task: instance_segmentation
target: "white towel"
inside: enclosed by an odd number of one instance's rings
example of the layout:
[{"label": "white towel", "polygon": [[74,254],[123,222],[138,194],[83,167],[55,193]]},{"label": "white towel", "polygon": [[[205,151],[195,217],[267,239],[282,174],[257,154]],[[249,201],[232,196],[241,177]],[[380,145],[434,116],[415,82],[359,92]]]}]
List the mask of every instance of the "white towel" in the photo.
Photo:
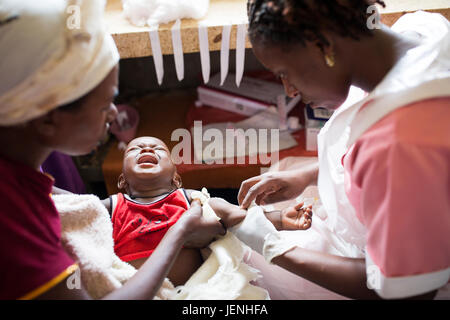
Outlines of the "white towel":
[{"label": "white towel", "polygon": [[[92,298],[98,299],[119,288],[135,274],[137,270],[129,264],[121,260],[114,252],[114,244],[112,234],[113,229],[109,214],[98,197],[91,195],[56,195],[52,197],[61,217],[62,233],[62,243],[66,251],[79,265],[81,272],[81,280],[84,287]],[[174,287],[167,278],[155,299],[168,299],[167,291],[171,292]]]}]

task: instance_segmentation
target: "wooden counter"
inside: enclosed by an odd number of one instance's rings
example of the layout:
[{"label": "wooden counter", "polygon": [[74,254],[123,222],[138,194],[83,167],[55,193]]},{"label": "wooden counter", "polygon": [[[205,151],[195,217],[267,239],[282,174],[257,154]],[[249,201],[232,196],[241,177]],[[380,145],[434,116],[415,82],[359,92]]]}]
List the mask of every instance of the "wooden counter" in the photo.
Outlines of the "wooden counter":
[{"label": "wooden counter", "polygon": [[[109,31],[112,35],[120,52],[121,58],[127,58],[151,56],[152,52],[148,33],[149,27],[137,27],[132,25],[122,14],[122,5],[121,0],[108,0],[106,12],[106,21]],[[230,49],[235,49],[236,29],[236,24],[247,23],[248,20],[246,10],[246,6],[247,0],[211,0],[209,11],[205,18],[199,21],[208,25],[209,47],[211,51],[215,51],[220,50],[222,27],[224,25],[233,25],[231,33]],[[392,25],[399,17],[408,12],[413,12],[417,10],[423,10],[440,13],[450,19],[450,0],[385,0],[387,7],[380,10],[382,15],[381,21],[387,25]],[[186,53],[199,52],[198,35],[198,21],[191,19],[184,19],[181,26],[182,32],[183,51]],[[173,23],[159,25],[159,30],[162,54],[173,54],[171,39],[171,28]],[[246,47],[250,49],[251,45],[247,39]]]},{"label": "wooden counter", "polygon": [[[106,21],[109,31],[112,35],[120,52],[121,58],[143,57],[152,55],[152,52],[148,32],[150,27],[137,27],[131,24],[122,14],[122,5],[121,0],[108,0],[106,12]],[[230,37],[230,49],[235,49],[237,24],[247,23],[246,4],[248,0],[211,0],[208,14],[200,21],[208,26],[209,47],[210,51],[215,51],[220,50],[222,29],[224,25],[233,25]],[[184,53],[199,52],[198,31],[198,21],[191,19],[183,19],[181,25],[181,34]],[[175,22],[159,25],[159,31],[162,53],[165,54],[173,54],[171,35],[171,28]],[[251,48],[250,42],[247,40],[246,48]]]},{"label": "wooden counter", "polygon": [[450,21],[450,0],[385,0],[386,8],[380,8],[381,16],[381,22],[389,26],[393,25],[401,16],[407,13],[414,12],[420,10],[437,13],[444,15]]}]

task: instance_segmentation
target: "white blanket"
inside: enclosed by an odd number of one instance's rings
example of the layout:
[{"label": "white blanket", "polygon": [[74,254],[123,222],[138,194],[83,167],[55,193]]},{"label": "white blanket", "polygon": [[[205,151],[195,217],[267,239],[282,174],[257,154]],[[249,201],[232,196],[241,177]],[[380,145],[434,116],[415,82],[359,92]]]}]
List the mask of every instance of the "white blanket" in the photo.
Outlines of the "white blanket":
[{"label": "white blanket", "polygon": [[[114,252],[114,244],[112,234],[112,225],[109,214],[101,202],[99,198],[93,195],[54,195],[52,197],[61,217],[62,235],[62,245],[68,253],[79,265],[81,272],[81,280],[84,287],[92,298],[98,299],[119,288],[135,274],[137,270],[132,266],[127,263],[122,261]],[[166,279],[156,297],[160,299],[167,299],[167,290],[173,290],[173,285]]]}]

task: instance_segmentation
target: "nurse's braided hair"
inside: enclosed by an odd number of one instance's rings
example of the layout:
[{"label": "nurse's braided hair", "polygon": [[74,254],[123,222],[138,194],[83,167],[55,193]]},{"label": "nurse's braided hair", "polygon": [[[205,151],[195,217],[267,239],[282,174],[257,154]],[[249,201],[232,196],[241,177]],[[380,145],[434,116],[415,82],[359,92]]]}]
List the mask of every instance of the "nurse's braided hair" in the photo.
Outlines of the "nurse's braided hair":
[{"label": "nurse's braided hair", "polygon": [[304,45],[308,42],[313,42],[322,50],[330,44],[322,32],[326,31],[333,32],[343,37],[349,37],[359,41],[361,36],[370,35],[372,31],[367,26],[367,21],[371,14],[366,13],[368,6],[377,3],[385,7],[384,1],[379,0],[249,0],[247,6],[249,21],[249,36],[252,42],[257,41],[274,45],[286,45],[297,43]]}]

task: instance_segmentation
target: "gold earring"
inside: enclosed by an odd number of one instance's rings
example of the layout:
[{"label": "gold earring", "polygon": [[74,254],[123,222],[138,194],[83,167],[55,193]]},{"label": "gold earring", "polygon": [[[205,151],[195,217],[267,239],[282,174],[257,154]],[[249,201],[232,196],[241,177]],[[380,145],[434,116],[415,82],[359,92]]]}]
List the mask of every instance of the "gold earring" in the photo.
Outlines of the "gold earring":
[{"label": "gold earring", "polygon": [[176,187],[177,188],[181,188],[182,186],[182,182],[180,180],[174,179],[172,181],[172,185]]},{"label": "gold earring", "polygon": [[327,65],[327,66],[331,68],[335,66],[335,59],[334,55],[330,55],[326,54],[325,57],[325,61]]}]

